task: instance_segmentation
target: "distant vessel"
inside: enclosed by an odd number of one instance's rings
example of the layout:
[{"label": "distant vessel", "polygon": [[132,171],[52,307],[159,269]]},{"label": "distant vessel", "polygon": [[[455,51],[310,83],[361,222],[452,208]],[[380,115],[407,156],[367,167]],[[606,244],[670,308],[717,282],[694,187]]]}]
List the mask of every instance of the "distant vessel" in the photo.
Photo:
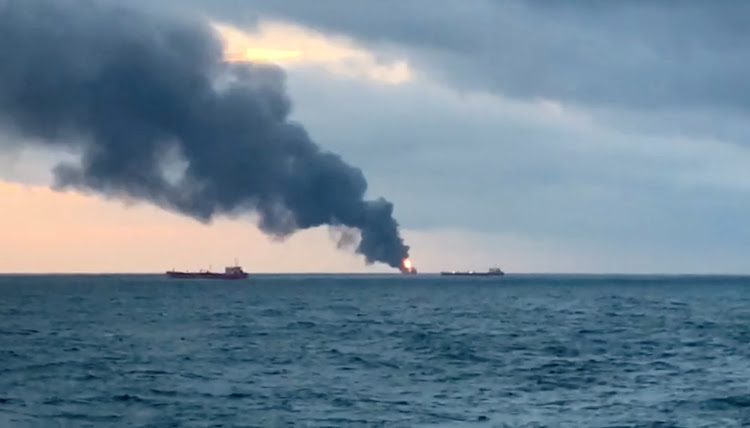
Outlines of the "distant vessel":
[{"label": "distant vessel", "polygon": [[463,271],[459,271],[441,272],[441,275],[446,276],[502,276],[506,274],[499,268],[492,268],[485,272]]},{"label": "distant vessel", "polygon": [[402,274],[405,275],[415,275],[418,273],[416,268],[414,267],[409,268],[411,269],[402,269]]},{"label": "distant vessel", "polygon": [[184,279],[222,279],[231,280],[248,279],[248,273],[244,272],[240,266],[235,265],[235,266],[226,267],[224,273],[206,271],[192,272],[186,272],[170,270],[165,273],[171,278]]}]

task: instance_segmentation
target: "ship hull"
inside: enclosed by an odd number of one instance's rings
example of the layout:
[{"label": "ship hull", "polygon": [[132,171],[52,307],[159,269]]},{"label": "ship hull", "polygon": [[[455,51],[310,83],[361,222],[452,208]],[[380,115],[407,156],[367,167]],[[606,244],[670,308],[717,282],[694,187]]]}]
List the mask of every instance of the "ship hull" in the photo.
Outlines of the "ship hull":
[{"label": "ship hull", "polygon": [[188,272],[168,271],[166,273],[168,277],[178,279],[211,279],[234,280],[248,279],[248,274],[243,272],[244,273],[236,273],[228,274],[224,273],[202,272],[198,273]]},{"label": "ship hull", "polygon": [[492,276],[503,276],[506,274],[502,273],[498,273],[478,272],[441,272],[442,277],[443,276],[479,276],[483,277]]}]

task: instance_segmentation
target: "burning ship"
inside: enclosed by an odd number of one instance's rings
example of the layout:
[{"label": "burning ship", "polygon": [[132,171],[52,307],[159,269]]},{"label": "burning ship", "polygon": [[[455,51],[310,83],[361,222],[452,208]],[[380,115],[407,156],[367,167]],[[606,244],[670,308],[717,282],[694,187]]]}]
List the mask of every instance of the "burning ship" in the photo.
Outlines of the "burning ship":
[{"label": "burning ship", "polygon": [[400,267],[400,271],[405,275],[414,275],[418,274],[416,269],[413,265],[409,258],[405,258],[402,262],[402,266]]},{"label": "burning ship", "polygon": [[191,272],[187,272],[171,270],[166,272],[166,275],[171,278],[182,279],[221,279],[232,280],[247,279],[248,275],[239,265],[226,267],[224,273],[207,271]]}]

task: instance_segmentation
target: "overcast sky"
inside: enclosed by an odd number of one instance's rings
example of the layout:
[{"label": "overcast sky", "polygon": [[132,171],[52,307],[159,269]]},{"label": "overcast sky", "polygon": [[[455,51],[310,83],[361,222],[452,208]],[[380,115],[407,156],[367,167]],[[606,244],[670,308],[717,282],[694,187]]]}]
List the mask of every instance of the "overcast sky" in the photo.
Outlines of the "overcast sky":
[{"label": "overcast sky", "polygon": [[[750,3],[738,1],[562,2],[536,1],[327,1],[169,0],[156,6],[140,0],[130,3],[146,12],[196,17],[222,29],[227,49],[241,55],[246,49],[263,48],[268,59],[285,69],[293,119],[303,125],[315,142],[362,169],[369,183],[368,196],[389,198],[417,262],[427,270],[500,266],[509,271],[601,272],[703,272],[750,273],[750,227],[744,222],[750,212],[750,124],[750,55],[748,51]],[[56,154],[33,155],[7,152],[0,161],[0,173],[5,181],[45,184]],[[336,248],[328,236],[304,238],[311,245]],[[295,265],[294,256],[279,270],[314,270],[309,265]],[[273,247],[303,252],[292,244],[270,243]],[[347,259],[349,270],[358,270],[362,260]],[[250,221],[236,226],[254,228]]]}]

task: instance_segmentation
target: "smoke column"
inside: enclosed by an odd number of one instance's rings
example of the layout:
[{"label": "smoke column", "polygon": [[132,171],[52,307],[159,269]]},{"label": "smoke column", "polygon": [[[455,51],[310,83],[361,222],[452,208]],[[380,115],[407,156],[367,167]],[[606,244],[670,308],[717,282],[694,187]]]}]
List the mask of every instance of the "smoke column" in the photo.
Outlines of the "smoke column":
[{"label": "smoke column", "polygon": [[383,262],[398,269],[408,253],[392,215],[393,205],[384,199],[364,200],[367,183],[361,171],[345,163],[338,155],[320,149],[301,126],[288,120],[291,104],[285,92],[284,73],[276,66],[253,64],[231,64],[224,61],[221,41],[208,25],[172,17],[149,15],[111,3],[91,0],[0,0],[0,125],[3,129],[41,142],[49,148],[72,148],[83,153],[80,164],[60,164],[54,169],[55,187],[94,191],[109,196],[141,199],[208,223],[214,216],[256,212],[261,230],[276,237],[286,237],[298,230],[324,225],[359,231],[360,239],[356,251],[364,255],[368,263]]}]

